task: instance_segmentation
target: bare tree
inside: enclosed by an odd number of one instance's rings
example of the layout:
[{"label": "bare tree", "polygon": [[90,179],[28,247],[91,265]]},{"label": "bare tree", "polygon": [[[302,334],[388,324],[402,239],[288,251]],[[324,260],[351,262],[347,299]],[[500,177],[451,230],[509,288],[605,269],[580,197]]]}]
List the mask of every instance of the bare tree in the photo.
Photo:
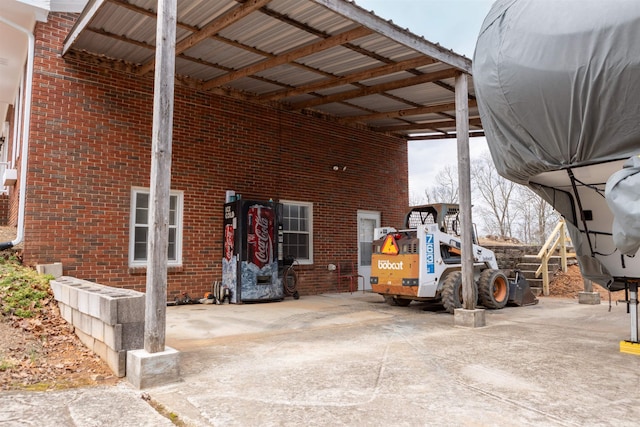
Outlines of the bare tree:
[{"label": "bare tree", "polygon": [[535,244],[543,244],[546,239],[548,234],[558,221],[560,217],[553,207],[527,187],[522,186],[518,186],[516,197],[515,210],[517,214],[518,222],[517,228],[519,232],[519,236],[524,242]]},{"label": "bare tree", "polygon": [[507,237],[511,237],[513,233],[512,226],[514,219],[514,213],[512,207],[514,192],[517,184],[502,177],[497,172],[488,151],[484,156],[472,162],[471,173],[472,187],[483,203],[478,208],[487,229],[492,233],[498,234],[502,238]]},{"label": "bare tree", "polygon": [[458,171],[456,166],[452,165],[447,165],[439,171],[435,178],[435,183],[433,186],[429,186],[425,191],[425,196],[428,203],[458,203]]}]

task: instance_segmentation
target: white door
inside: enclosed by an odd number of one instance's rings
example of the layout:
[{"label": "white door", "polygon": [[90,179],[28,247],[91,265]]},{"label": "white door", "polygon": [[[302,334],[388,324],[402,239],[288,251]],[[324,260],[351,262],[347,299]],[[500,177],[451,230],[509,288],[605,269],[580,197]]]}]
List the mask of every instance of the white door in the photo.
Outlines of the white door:
[{"label": "white door", "polygon": [[[374,228],[380,227],[380,213],[372,211],[358,211],[357,217],[358,223],[358,274],[364,277],[364,290],[371,289],[370,282],[371,267],[372,249],[372,245],[374,233]],[[363,290],[363,286],[362,279],[358,278],[358,290]]]}]

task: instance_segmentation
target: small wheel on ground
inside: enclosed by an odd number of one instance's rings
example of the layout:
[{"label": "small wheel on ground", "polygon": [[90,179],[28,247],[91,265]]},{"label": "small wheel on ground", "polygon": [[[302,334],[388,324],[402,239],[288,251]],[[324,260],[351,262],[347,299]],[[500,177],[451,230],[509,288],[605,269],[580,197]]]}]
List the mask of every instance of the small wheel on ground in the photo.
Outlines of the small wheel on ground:
[{"label": "small wheel on ground", "polygon": [[399,306],[404,307],[408,306],[411,302],[413,300],[409,299],[397,297],[394,297],[395,303],[395,305]]},{"label": "small wheel on ground", "polygon": [[[453,271],[446,275],[443,281],[441,293],[441,300],[444,307],[447,312],[453,314],[456,308],[462,308],[463,303],[462,286],[462,273],[459,271]],[[474,283],[473,290],[474,307],[477,301],[477,290]]]},{"label": "small wheel on ground", "polygon": [[411,301],[412,300],[403,298],[395,297],[391,295],[383,295],[384,300],[388,305],[393,306],[400,306],[404,307],[408,306],[411,302]]},{"label": "small wheel on ground", "polygon": [[509,295],[509,285],[508,280],[505,274],[498,270],[492,269],[487,269],[481,272],[478,282],[478,291],[480,304],[486,308],[493,309],[501,309],[507,304]]}]

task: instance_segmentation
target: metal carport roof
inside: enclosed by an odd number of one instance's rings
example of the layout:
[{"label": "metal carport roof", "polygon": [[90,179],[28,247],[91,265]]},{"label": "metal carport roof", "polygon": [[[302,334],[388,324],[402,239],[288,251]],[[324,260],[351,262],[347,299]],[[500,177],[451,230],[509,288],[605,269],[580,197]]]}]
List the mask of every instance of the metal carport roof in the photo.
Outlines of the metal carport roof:
[{"label": "metal carport roof", "polygon": [[[176,68],[177,82],[205,91],[322,116],[348,124],[363,125],[375,131],[393,134],[409,139],[425,139],[455,137],[455,76],[462,72],[468,75],[470,135],[483,135],[473,90],[470,60],[382,19],[352,2],[335,0],[180,0],[177,13]],[[154,71],[157,0],[95,0],[89,2],[65,42],[63,56],[99,62],[111,67],[127,70],[142,76]]]}]

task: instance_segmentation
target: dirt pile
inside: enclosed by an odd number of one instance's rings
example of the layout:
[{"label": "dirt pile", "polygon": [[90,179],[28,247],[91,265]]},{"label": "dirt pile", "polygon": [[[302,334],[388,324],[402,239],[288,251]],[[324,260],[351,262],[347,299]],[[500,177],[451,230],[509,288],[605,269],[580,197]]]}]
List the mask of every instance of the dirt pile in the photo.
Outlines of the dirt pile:
[{"label": "dirt pile", "polygon": [[98,356],[83,345],[74,333],[73,328],[61,317],[56,303],[51,297],[45,304],[45,308],[37,317],[24,319],[12,316],[0,315],[0,378],[0,390],[22,389],[43,390],[102,384],[114,384],[119,381],[104,362]]},{"label": "dirt pile", "polygon": [[[569,265],[566,273],[559,270],[554,274],[550,281],[549,289],[551,297],[578,298],[578,293],[584,291],[584,281],[578,265]],[[609,300],[609,291],[597,284],[593,282],[593,292],[598,292],[603,300]],[[624,300],[624,291],[611,292],[611,301]]]}]

